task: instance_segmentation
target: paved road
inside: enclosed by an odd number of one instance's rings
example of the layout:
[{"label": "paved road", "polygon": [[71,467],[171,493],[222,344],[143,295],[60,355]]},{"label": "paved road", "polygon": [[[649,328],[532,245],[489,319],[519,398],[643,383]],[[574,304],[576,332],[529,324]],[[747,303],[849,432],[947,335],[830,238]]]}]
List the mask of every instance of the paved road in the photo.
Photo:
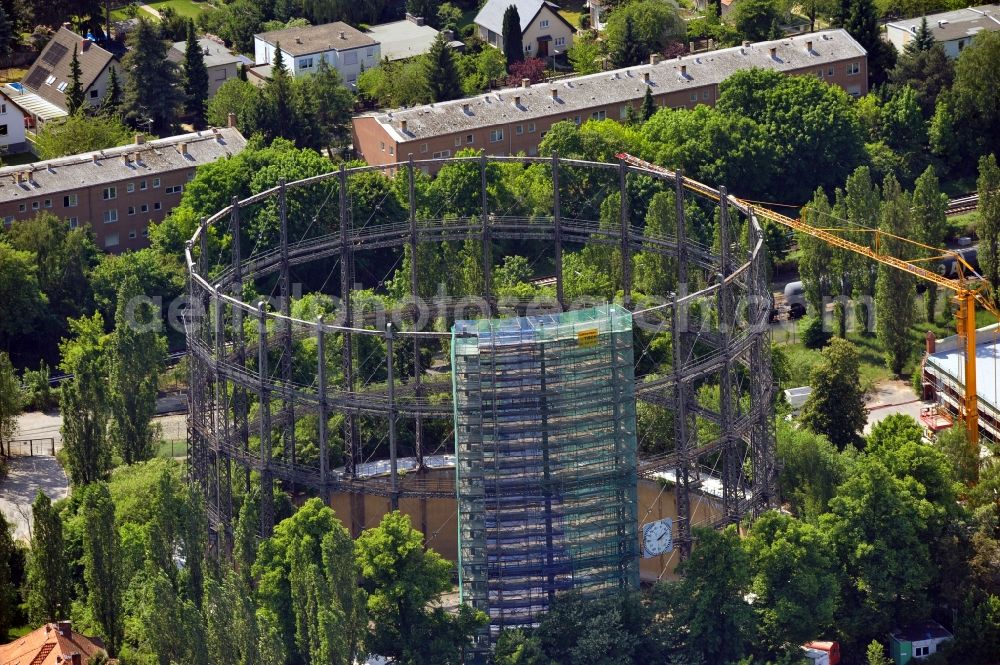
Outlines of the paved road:
[{"label": "paved road", "polygon": [[898,413],[909,415],[919,421],[920,409],[924,405],[917,396],[908,382],[898,380],[882,381],[876,385],[873,394],[869,395],[866,404],[868,411],[868,417],[864,432],[866,436],[873,426],[890,415]]},{"label": "paved road", "polygon": [[7,478],[0,482],[0,510],[8,521],[14,525],[14,538],[26,540],[30,538],[31,505],[39,490],[45,492],[53,501],[64,498],[69,495],[69,483],[67,477],[54,457],[48,456],[16,457],[10,460],[9,474]]}]

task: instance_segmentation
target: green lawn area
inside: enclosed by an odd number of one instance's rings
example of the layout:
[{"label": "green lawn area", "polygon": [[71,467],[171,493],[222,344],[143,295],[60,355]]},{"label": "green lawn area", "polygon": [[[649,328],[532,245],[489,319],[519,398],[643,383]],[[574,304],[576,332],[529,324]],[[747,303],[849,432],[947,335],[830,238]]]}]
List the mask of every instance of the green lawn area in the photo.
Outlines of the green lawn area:
[{"label": "green lawn area", "polygon": [[168,7],[172,8],[178,15],[194,19],[212,7],[208,2],[197,2],[193,0],[157,0],[146,3],[151,7],[158,10]]},{"label": "green lawn area", "polygon": [[972,234],[978,226],[979,222],[979,215],[977,211],[972,211],[958,215],[948,217],[949,233],[954,237],[968,236]]},{"label": "green lawn area", "polygon": [[156,455],[158,457],[166,458],[175,457],[185,457],[187,454],[187,442],[183,440],[178,440],[174,441],[160,441]]},{"label": "green lawn area", "polygon": [[568,21],[574,28],[580,28],[580,19],[583,13],[583,10],[575,10],[559,9],[558,14]]}]

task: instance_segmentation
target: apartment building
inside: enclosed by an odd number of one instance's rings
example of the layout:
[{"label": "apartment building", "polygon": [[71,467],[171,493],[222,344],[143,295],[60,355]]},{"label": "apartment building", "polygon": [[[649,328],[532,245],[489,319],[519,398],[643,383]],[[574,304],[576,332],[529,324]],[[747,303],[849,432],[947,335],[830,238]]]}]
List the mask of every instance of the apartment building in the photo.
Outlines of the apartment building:
[{"label": "apartment building", "polygon": [[952,59],[957,58],[964,48],[970,44],[976,35],[982,32],[991,32],[1000,31],[1000,7],[995,4],[964,8],[886,24],[886,36],[900,53],[917,33],[924,18],[926,18],[930,32],[935,41],[941,44],[947,56]]},{"label": "apartment building", "polygon": [[791,75],[813,75],[858,97],[867,93],[867,52],[843,29],[835,29],[664,60],[653,55],[649,64],[533,85],[526,80],[520,86],[491,92],[471,98],[356,116],[353,120],[354,150],[372,166],[405,161],[411,153],[415,159],[445,158],[462,148],[482,149],[491,155],[537,154],[539,142],[553,124],[567,119],[579,124],[588,119],[625,119],[629,105],[639,110],[648,87],[659,107],[692,108],[699,104],[715,105],[719,84],[735,71],[757,67],[779,71]]},{"label": "apartment building", "polygon": [[196,167],[239,153],[246,146],[246,140],[234,126],[230,126],[148,141],[138,134],[134,144],[34,163],[0,168],[0,214],[6,227],[32,217],[42,212],[49,212],[66,219],[71,228],[86,224],[94,230],[98,247],[113,253],[141,248],[148,245],[149,224],[160,222],[178,203],[186,185],[194,176]]}]

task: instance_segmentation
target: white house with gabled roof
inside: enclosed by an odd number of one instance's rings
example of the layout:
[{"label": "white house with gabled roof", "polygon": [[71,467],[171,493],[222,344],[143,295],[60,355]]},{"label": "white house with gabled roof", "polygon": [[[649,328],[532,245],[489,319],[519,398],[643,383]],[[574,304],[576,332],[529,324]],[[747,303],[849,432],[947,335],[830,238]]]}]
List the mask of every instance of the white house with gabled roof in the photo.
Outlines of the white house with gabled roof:
[{"label": "white house with gabled roof", "polygon": [[572,44],[576,29],[564,18],[558,14],[558,6],[546,0],[488,0],[474,20],[480,38],[492,46],[502,49],[504,44],[503,31],[503,18],[508,7],[512,5],[517,8],[521,29],[525,57],[548,57],[566,52]]}]

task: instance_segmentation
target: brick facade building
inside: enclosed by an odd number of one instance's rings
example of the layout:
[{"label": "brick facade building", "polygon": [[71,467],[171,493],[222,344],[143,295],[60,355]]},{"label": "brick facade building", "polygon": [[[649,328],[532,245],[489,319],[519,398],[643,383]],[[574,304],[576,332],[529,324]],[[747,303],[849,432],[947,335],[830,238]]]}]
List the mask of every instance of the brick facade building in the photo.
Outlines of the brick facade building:
[{"label": "brick facade building", "polygon": [[504,89],[469,98],[393,111],[364,114],[353,118],[354,150],[370,165],[392,164],[409,158],[426,159],[447,157],[464,148],[481,149],[491,155],[537,154],[539,142],[552,125],[567,119],[578,124],[590,119],[625,119],[629,105],[639,111],[648,86],[658,107],[691,108],[699,104],[715,105],[719,84],[736,71],[755,67],[775,70],[791,75],[815,75],[857,97],[867,93],[867,53],[845,30],[835,29],[660,61],[654,55],[649,64],[549,82]]},{"label": "brick facade building", "polygon": [[135,144],[23,165],[0,168],[0,217],[6,227],[46,211],[66,219],[70,226],[89,225],[94,231],[98,247],[114,253],[148,246],[148,225],[161,221],[179,201],[185,185],[193,178],[197,167],[242,151],[247,141],[234,126],[148,141],[137,135]]}]

